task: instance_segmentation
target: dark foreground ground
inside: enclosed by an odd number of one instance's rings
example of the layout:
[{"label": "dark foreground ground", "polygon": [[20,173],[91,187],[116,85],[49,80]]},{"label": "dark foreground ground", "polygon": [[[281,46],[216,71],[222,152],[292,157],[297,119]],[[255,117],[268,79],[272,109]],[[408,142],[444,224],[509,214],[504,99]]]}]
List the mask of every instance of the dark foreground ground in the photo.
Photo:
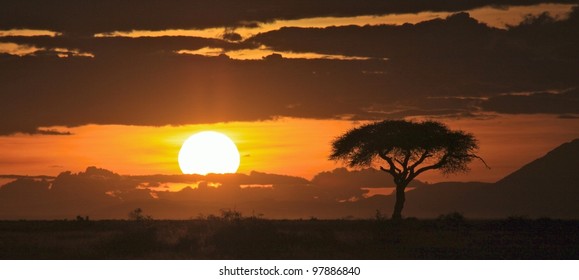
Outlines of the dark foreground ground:
[{"label": "dark foreground ground", "polygon": [[458,216],[449,215],[435,220],[406,220],[399,223],[376,220],[268,220],[252,218],[220,218],[180,221],[145,220],[139,221],[0,221],[0,259],[579,259],[579,221],[566,221],[546,219],[533,220],[520,218],[486,221],[470,221]]}]

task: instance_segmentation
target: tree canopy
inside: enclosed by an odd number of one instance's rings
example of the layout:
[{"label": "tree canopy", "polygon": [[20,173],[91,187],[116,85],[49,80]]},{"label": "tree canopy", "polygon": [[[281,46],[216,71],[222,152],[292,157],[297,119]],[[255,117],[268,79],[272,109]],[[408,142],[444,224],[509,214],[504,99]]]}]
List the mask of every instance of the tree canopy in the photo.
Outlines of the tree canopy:
[{"label": "tree canopy", "polygon": [[[446,174],[469,171],[468,165],[474,158],[479,158],[475,153],[478,149],[478,142],[472,134],[461,131],[452,131],[444,124],[433,121],[427,121],[419,123],[401,120],[389,120],[367,124],[353,129],[333,141],[332,148],[331,160],[343,160],[350,167],[371,165],[376,159],[381,158],[387,162],[389,166],[381,168],[391,171],[401,172],[406,165],[407,171],[417,175],[429,169],[439,169]],[[418,168],[421,165],[429,162],[432,164]]]}]

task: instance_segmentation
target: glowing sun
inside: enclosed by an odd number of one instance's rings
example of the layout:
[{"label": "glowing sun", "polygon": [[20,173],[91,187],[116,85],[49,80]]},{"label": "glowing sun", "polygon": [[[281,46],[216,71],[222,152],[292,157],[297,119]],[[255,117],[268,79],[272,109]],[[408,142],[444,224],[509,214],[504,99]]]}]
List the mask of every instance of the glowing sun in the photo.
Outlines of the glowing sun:
[{"label": "glowing sun", "polygon": [[234,142],[228,137],[221,133],[210,131],[204,131],[191,136],[183,143],[178,156],[178,160],[181,171],[185,174],[198,174],[205,175],[209,173],[235,173],[239,167],[240,161],[240,154]]}]

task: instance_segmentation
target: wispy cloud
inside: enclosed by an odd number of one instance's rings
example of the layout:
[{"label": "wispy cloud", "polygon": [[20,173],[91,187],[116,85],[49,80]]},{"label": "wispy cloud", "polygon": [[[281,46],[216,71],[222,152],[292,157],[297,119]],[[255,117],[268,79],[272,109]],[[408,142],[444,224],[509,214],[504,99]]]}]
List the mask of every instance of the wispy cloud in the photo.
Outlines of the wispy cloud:
[{"label": "wispy cloud", "polygon": [[262,46],[262,47],[251,49],[225,50],[221,48],[215,48],[207,47],[196,50],[180,50],[175,53],[182,54],[199,55],[209,57],[218,57],[220,56],[232,59],[241,60],[246,60],[279,59],[285,58],[290,59],[317,59],[340,60],[363,60],[376,59],[378,58],[369,57],[351,56],[316,53],[312,52],[306,52],[302,53],[298,52],[288,52],[272,50]]},{"label": "wispy cloud", "polygon": [[58,32],[48,30],[44,30],[22,29],[12,29],[10,30],[0,30],[0,37],[22,36],[24,37],[39,36],[47,36],[51,37],[60,36],[63,34]]},{"label": "wispy cloud", "polygon": [[24,45],[13,43],[0,42],[0,53],[3,53],[12,55],[21,56],[32,55],[39,51],[46,50],[43,48],[39,48],[34,46],[28,45]]}]

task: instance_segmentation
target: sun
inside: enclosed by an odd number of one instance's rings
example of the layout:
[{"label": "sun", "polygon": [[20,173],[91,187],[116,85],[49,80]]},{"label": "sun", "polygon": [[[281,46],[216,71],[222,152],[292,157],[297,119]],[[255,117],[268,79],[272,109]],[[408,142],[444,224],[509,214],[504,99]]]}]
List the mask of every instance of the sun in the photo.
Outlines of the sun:
[{"label": "sun", "polygon": [[234,142],[227,136],[221,133],[210,131],[202,131],[191,136],[183,143],[178,156],[178,161],[181,171],[185,174],[196,174],[205,175],[211,173],[223,174],[226,173],[235,173],[239,167],[240,163],[240,154]]}]

